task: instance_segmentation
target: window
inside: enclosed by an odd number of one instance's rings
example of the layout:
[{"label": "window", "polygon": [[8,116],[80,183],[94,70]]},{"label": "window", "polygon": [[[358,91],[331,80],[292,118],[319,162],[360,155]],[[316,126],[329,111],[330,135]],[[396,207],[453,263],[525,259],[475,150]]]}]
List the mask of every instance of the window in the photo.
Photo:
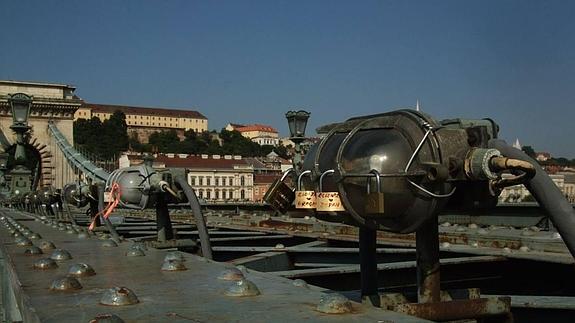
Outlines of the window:
[{"label": "window", "polygon": [[215,186],[219,186],[219,177],[215,177]]},{"label": "window", "polygon": [[234,177],[230,177],[229,180],[229,185],[232,186],[234,185],[233,178]]},{"label": "window", "polygon": [[242,189],[240,192],[240,197],[243,201],[245,198],[245,191]]},{"label": "window", "polygon": [[208,190],[206,192],[206,197],[207,199],[211,199],[211,192],[212,191]]},{"label": "window", "polygon": [[197,177],[193,176],[191,178],[191,184],[192,186],[196,185],[196,178]]},{"label": "window", "polygon": [[199,179],[199,185],[202,186],[203,184],[203,178],[204,180],[203,176],[200,176]]},{"label": "window", "polygon": [[226,186],[226,177],[222,177],[222,186]]},{"label": "window", "polygon": [[215,199],[219,199],[219,190],[216,190],[215,193]]},{"label": "window", "polygon": [[242,176],[240,178],[240,186],[245,186],[245,178],[246,177]]},{"label": "window", "polygon": [[203,190],[199,190],[199,198],[203,198],[203,194],[204,196],[203,191]]},{"label": "window", "polygon": [[211,184],[211,177],[207,177],[206,180],[207,184],[205,185],[210,186]]}]

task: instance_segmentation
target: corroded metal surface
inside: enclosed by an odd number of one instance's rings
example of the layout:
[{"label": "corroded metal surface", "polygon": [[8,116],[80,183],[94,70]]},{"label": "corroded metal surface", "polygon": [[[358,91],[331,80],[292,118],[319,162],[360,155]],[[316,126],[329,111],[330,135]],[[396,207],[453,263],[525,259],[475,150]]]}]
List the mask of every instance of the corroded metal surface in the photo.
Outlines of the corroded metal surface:
[{"label": "corroded metal surface", "polygon": [[[5,228],[0,228],[1,250],[25,322],[88,322],[102,313],[112,312],[127,322],[197,321],[202,322],[234,321],[239,322],[321,321],[338,322],[394,321],[413,322],[421,319],[352,303],[352,312],[335,316],[318,312],[316,307],[324,293],[316,289],[309,289],[293,286],[290,280],[250,270],[243,273],[261,292],[261,296],[249,297],[227,297],[223,294],[230,286],[231,282],[219,280],[218,275],[229,266],[188,254],[184,255],[189,270],[171,273],[160,270],[167,251],[150,249],[145,257],[125,257],[130,244],[121,242],[117,248],[101,247],[101,241],[93,239],[77,239],[73,236],[38,222],[27,221],[30,229],[55,243],[60,248],[68,250],[76,261],[89,263],[99,275],[82,278],[83,289],[61,293],[55,293],[46,288],[56,277],[66,274],[68,265],[47,271],[39,271],[32,268],[34,258],[25,255],[20,247],[16,246]],[[124,286],[134,291],[140,302],[130,306],[111,307],[100,304],[102,293],[115,286]],[[0,212],[9,215],[13,212],[4,210]]]},{"label": "corroded metal surface", "polygon": [[464,300],[457,300],[444,302],[412,304],[401,304],[396,306],[395,310],[404,313],[435,321],[442,321],[468,319],[499,315],[507,318],[510,311],[510,297],[493,297],[491,298],[484,298]]}]

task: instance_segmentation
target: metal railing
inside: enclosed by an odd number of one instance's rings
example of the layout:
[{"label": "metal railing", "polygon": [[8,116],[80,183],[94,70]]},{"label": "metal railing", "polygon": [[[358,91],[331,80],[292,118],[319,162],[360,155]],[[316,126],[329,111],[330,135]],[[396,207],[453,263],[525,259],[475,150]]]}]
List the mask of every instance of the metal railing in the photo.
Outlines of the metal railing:
[{"label": "metal railing", "polygon": [[105,182],[109,176],[110,173],[93,163],[73,147],[55,125],[51,121],[48,126],[49,132],[54,139],[64,156],[71,166],[79,170],[94,181],[98,181]]}]

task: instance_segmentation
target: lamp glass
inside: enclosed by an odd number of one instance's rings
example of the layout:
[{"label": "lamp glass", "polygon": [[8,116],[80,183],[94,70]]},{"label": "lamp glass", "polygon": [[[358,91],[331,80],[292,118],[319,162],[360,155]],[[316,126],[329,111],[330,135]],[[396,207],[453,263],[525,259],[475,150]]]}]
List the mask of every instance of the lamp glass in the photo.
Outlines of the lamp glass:
[{"label": "lamp glass", "polygon": [[11,95],[9,100],[12,112],[13,123],[20,125],[27,125],[28,118],[32,101],[31,97],[25,94],[21,93],[16,93],[18,94]]},{"label": "lamp glass", "polygon": [[289,111],[286,115],[290,132],[290,137],[304,137],[308,119],[310,115],[310,113],[303,110],[297,111]]}]

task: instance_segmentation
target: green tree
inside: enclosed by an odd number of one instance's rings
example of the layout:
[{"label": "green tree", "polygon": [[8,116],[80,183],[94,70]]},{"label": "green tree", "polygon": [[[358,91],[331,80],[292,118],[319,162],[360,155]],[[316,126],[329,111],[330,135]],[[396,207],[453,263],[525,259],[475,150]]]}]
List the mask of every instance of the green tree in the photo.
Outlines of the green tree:
[{"label": "green tree", "polygon": [[125,116],[122,112],[116,111],[110,118],[102,123],[98,118],[94,117],[89,120],[83,119],[79,119],[73,123],[73,136],[75,145],[83,152],[92,155],[86,157],[93,157],[100,160],[109,159],[113,157],[117,157],[121,152],[128,149],[129,138],[127,132],[127,126],[125,120]]},{"label": "green tree", "polygon": [[124,113],[119,111],[115,111],[110,118],[104,121],[102,125],[102,132],[100,136],[101,138],[99,147],[101,156],[107,159],[114,157],[118,157],[120,153],[128,149],[129,139],[127,131],[127,126]]}]

